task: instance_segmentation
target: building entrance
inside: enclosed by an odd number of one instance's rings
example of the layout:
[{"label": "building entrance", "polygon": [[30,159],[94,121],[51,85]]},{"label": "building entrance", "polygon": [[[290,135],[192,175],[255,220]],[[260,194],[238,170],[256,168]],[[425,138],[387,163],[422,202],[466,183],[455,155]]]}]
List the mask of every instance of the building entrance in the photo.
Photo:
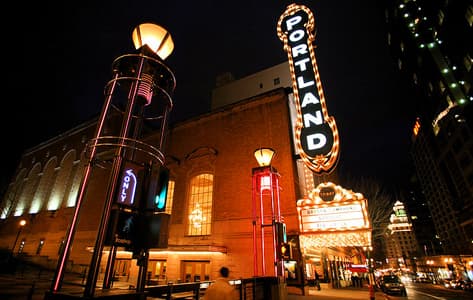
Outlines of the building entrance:
[{"label": "building entrance", "polygon": [[182,282],[187,282],[206,281],[210,280],[210,261],[183,261],[181,267],[181,278]]}]

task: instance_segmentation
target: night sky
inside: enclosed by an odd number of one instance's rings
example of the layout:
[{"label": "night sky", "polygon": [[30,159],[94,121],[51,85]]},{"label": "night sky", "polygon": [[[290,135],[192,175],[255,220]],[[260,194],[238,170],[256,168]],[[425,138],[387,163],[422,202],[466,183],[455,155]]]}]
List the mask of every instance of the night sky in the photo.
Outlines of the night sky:
[{"label": "night sky", "polygon": [[[238,79],[286,61],[287,57],[276,31],[277,21],[291,1],[118,1],[65,1],[56,5],[44,2],[37,2],[16,8],[19,28],[11,25],[4,29],[9,37],[4,44],[8,54],[4,59],[4,75],[8,77],[3,96],[3,136],[2,181],[9,180],[18,163],[22,152],[98,115],[104,101],[103,90],[107,81],[111,79],[111,64],[116,57],[134,51],[131,34],[136,25],[147,22],[159,24],[169,30],[175,43],[175,50],[165,62],[175,73],[177,84],[174,96],[174,108],[171,113],[171,121],[177,121],[209,111],[211,90],[215,85],[215,77],[224,72],[231,72]],[[311,9],[315,17],[316,27],[315,52],[329,113],[335,117],[341,139],[341,154],[338,168],[340,176],[375,178],[384,185],[398,186],[407,180],[408,151],[414,116],[410,110],[410,100],[401,85],[394,60],[389,56],[384,18],[383,1],[376,0],[358,1],[319,0],[315,1],[297,1]]]}]

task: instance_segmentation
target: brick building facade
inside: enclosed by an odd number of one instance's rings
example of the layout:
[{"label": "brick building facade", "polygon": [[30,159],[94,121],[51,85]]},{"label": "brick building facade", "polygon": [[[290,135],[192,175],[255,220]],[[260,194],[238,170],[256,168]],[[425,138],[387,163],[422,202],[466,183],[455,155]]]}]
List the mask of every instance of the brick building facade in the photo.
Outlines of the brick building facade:
[{"label": "brick building facade", "polygon": [[[353,248],[333,246],[300,249],[298,240],[299,226],[297,200],[307,196],[307,192],[319,183],[336,177],[332,174],[321,177],[308,172],[294,154],[291,125],[290,96],[286,88],[276,88],[256,96],[232,103],[172,126],[169,131],[166,149],[166,165],[170,171],[169,207],[166,212],[170,214],[167,247],[150,249],[147,278],[157,282],[211,280],[217,278],[219,269],[223,264],[229,267],[233,278],[245,278],[254,276],[252,209],[252,169],[258,166],[253,152],[260,147],[270,147],[277,152],[272,164],[279,172],[281,213],[291,245],[291,257],[294,263],[293,284],[312,277],[316,268],[323,279],[342,280],[348,266],[356,261]],[[3,199],[0,229],[0,247],[9,249],[15,240],[19,219],[26,219],[27,223],[22,230],[14,251],[23,253],[31,259],[54,268],[74,209],[74,201],[84,168],[84,160],[81,155],[87,142],[93,135],[95,122],[89,122],[26,151]],[[109,174],[98,164],[93,171],[69,258],[69,269],[78,273],[85,272],[90,261],[103,208]],[[114,270],[116,279],[134,283],[138,275],[137,262],[132,253],[120,247],[117,252]],[[274,276],[272,252],[265,252],[267,275]],[[144,141],[152,145],[160,134],[151,132]],[[271,249],[272,241],[269,235],[265,240],[265,249]],[[101,263],[104,272],[108,254],[107,247]],[[201,195],[195,195],[194,190],[200,191]]]}]

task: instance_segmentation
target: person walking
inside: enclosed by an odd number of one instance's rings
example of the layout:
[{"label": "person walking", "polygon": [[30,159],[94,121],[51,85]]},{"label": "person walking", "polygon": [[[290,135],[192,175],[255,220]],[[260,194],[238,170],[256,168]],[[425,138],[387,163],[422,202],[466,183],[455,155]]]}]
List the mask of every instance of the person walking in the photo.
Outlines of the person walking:
[{"label": "person walking", "polygon": [[236,289],[228,282],[229,270],[227,267],[221,267],[219,273],[220,271],[220,277],[215,280],[207,289],[204,295],[204,300],[235,300],[240,299]]},{"label": "person walking", "polygon": [[315,271],[315,285],[319,291],[321,290],[320,281],[319,275],[318,274],[316,270]]},{"label": "person walking", "polygon": [[359,283],[359,279],[358,274],[357,272],[353,272],[351,276],[353,287],[358,287]]}]

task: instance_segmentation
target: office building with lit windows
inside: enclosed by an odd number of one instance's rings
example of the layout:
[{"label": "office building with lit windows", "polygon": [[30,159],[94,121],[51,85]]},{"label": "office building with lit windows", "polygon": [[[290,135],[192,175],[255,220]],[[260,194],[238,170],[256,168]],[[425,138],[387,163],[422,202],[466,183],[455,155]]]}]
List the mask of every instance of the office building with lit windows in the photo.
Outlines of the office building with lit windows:
[{"label": "office building with lit windows", "polygon": [[386,235],[385,241],[386,245],[386,256],[389,266],[394,269],[406,269],[415,270],[415,262],[414,258],[419,254],[419,248],[414,230],[413,230],[409,215],[403,203],[397,200],[393,207],[393,213],[390,217],[390,221]]},{"label": "office building with lit windows", "polygon": [[[469,1],[416,1],[400,0],[398,1],[387,1],[386,20],[388,27],[388,43],[400,72],[413,91],[412,104],[417,114],[417,120],[413,120],[413,135],[411,153],[416,179],[420,193],[415,198],[425,200],[435,229],[432,239],[439,242],[444,254],[471,254],[473,250],[473,80],[473,4]],[[435,246],[426,244],[425,253],[435,253]]]}]

